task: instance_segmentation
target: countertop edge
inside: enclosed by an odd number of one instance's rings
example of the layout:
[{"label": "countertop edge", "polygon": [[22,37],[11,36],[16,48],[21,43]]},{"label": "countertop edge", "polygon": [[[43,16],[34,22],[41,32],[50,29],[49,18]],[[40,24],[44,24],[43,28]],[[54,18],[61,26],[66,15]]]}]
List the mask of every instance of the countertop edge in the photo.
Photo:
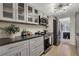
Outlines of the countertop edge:
[{"label": "countertop edge", "polygon": [[31,37],[24,39],[22,39],[18,40],[5,43],[1,44],[0,45],[0,46],[4,46],[9,44],[13,44],[14,43],[23,41],[28,40],[35,38],[42,37],[44,35],[41,35],[37,36]]}]

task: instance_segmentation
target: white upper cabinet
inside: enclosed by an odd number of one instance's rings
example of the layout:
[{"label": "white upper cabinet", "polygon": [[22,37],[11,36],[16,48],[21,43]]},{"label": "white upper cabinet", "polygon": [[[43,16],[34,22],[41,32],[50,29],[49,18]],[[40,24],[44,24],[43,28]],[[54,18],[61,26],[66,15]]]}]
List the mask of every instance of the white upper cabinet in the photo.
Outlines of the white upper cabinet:
[{"label": "white upper cabinet", "polygon": [[1,2],[0,7],[0,11],[1,9],[0,13],[0,17],[1,19],[0,20],[6,20],[7,22],[7,20],[11,21],[15,21],[15,4],[11,3],[4,3],[2,4]]},{"label": "white upper cabinet", "polygon": [[36,9],[34,9],[34,12],[37,16],[38,14],[38,10]]},{"label": "white upper cabinet", "polygon": [[24,3],[18,3],[18,20],[24,20]]},{"label": "white upper cabinet", "polygon": [[28,14],[27,15],[27,22],[30,23],[35,24],[39,24],[39,19],[38,10],[34,8],[29,4],[28,4],[27,8],[28,6],[27,10]]},{"label": "white upper cabinet", "polygon": [[34,15],[33,17],[34,21],[35,24],[39,24],[39,16],[38,15]]},{"label": "white upper cabinet", "polygon": [[31,6],[27,5],[27,12],[28,12],[27,16],[28,14],[27,19],[27,23],[33,23],[33,8]]},{"label": "white upper cabinet", "polygon": [[32,7],[28,5],[28,15],[33,15],[33,7]]},{"label": "white upper cabinet", "polygon": [[17,10],[16,14],[16,18],[18,22],[22,22],[26,23],[26,18],[27,14],[25,13],[27,13],[26,8],[26,4],[22,3],[16,3],[16,10]]},{"label": "white upper cabinet", "polygon": [[[0,3],[0,20],[5,20],[5,21],[14,21],[14,22],[31,23],[31,24],[39,24],[39,15],[41,15],[43,13],[41,12],[32,6],[33,6],[27,3]],[[41,13],[41,14],[40,13]]]},{"label": "white upper cabinet", "polygon": [[39,24],[39,14],[37,9],[34,9],[34,14],[33,12],[34,17],[33,15],[34,19],[34,23],[36,24]]}]

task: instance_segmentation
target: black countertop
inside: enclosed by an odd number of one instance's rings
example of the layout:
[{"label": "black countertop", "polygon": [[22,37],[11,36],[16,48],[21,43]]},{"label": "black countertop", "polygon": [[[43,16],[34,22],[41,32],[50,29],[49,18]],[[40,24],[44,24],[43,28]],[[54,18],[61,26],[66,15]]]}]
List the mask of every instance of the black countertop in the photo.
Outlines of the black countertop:
[{"label": "black countertop", "polygon": [[18,42],[31,39],[43,36],[41,35],[33,35],[31,36],[27,36],[24,38],[23,38],[20,36],[15,37],[14,39],[6,38],[0,38],[0,46],[6,45],[9,44]]}]

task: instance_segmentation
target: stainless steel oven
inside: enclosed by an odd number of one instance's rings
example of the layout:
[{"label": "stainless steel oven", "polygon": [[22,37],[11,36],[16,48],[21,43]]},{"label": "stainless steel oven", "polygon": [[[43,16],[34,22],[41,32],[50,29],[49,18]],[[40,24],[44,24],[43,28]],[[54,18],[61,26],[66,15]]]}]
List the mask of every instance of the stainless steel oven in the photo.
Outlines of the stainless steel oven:
[{"label": "stainless steel oven", "polygon": [[49,49],[49,48],[51,45],[50,40],[50,36],[47,34],[45,34],[44,37],[44,52],[46,53]]}]

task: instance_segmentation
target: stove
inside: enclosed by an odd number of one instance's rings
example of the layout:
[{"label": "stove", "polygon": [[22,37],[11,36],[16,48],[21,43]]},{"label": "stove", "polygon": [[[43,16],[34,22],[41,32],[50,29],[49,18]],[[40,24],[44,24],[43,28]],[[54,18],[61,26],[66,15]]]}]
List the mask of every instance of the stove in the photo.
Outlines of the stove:
[{"label": "stove", "polygon": [[50,42],[50,38],[48,34],[45,34],[44,37],[44,52],[46,53],[51,45]]}]

